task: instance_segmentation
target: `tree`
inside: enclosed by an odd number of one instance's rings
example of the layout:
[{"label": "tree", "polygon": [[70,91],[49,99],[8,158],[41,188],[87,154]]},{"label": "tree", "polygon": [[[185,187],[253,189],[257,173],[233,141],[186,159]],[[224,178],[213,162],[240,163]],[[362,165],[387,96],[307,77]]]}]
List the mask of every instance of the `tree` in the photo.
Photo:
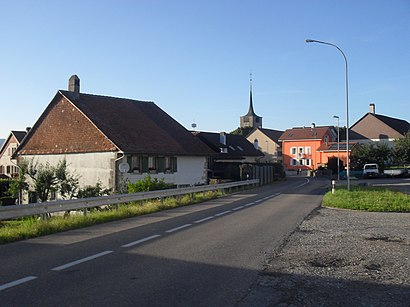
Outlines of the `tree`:
[{"label": "tree", "polygon": [[396,139],[394,142],[394,146],[392,150],[392,157],[394,162],[400,165],[409,164],[410,164],[410,131],[405,134],[404,138]]},{"label": "tree", "polygon": [[13,179],[8,193],[15,194],[23,190],[30,192],[35,192],[41,202],[47,201],[51,192],[55,192],[59,191],[62,196],[65,197],[72,198],[78,189],[78,181],[79,177],[68,173],[67,168],[67,164],[65,159],[61,160],[56,166],[51,166],[49,163],[43,164],[37,162],[33,159],[29,161],[22,159],[19,163],[19,173],[17,178]]},{"label": "tree", "polygon": [[362,169],[365,163],[377,163],[382,171],[386,163],[387,164],[391,155],[391,150],[386,143],[380,142],[379,143],[373,144],[374,143],[361,144],[353,148],[350,156],[351,162],[351,167],[354,169]]}]

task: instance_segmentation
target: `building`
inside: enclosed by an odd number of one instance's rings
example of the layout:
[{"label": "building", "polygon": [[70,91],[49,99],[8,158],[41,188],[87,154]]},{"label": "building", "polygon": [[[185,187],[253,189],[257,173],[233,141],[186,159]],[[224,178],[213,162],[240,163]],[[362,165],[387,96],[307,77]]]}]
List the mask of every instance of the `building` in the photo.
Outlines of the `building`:
[{"label": "building", "polygon": [[264,157],[260,159],[260,162],[267,163],[283,163],[282,154],[282,150],[281,143],[279,140],[280,136],[282,135],[284,131],[262,128],[254,128],[246,137],[247,140],[253,144],[255,148],[263,152]]},{"label": "building", "polygon": [[392,146],[395,139],[403,138],[406,133],[410,131],[410,123],[405,120],[390,117],[383,115],[377,114],[375,108],[375,104],[371,103],[369,106],[369,112],[366,114],[350,127],[350,139],[359,143],[380,142],[385,142]]},{"label": "building", "polygon": [[75,75],[70,78],[68,91],[59,90],[21,143],[15,155],[20,159],[34,159],[39,163],[49,163],[54,166],[65,157],[69,172],[80,176],[80,186],[95,185],[99,180],[104,188],[117,189],[128,180],[134,182],[149,174],[153,177],[163,178],[166,182],[181,186],[207,183],[207,158],[215,153],[213,151],[155,104],[152,102],[80,93],[80,79]]},{"label": "building", "polygon": [[325,126],[317,127],[313,123],[311,127],[300,127],[288,129],[281,135],[279,139],[282,143],[282,150],[283,162],[285,170],[315,170],[319,167],[327,163],[327,156],[318,151],[318,149],[321,145],[333,142],[337,139],[337,135],[333,126]]},{"label": "building", "polygon": [[11,132],[0,148],[0,175],[4,175],[10,178],[18,174],[17,160],[13,159],[12,157],[15,152],[17,148],[24,138],[27,132],[28,131],[11,131]]},{"label": "building", "polygon": [[240,128],[251,128],[249,129],[256,128],[262,128],[262,117],[258,116],[254,111],[252,97],[252,78],[250,78],[250,94],[249,107],[248,111],[246,115],[240,117]]}]

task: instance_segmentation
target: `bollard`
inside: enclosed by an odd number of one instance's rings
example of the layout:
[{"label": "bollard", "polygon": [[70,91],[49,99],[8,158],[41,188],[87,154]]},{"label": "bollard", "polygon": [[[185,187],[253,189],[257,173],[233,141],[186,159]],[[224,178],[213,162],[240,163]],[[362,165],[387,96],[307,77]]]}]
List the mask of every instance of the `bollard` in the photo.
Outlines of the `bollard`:
[{"label": "bollard", "polygon": [[332,194],[335,194],[335,180],[332,180]]}]

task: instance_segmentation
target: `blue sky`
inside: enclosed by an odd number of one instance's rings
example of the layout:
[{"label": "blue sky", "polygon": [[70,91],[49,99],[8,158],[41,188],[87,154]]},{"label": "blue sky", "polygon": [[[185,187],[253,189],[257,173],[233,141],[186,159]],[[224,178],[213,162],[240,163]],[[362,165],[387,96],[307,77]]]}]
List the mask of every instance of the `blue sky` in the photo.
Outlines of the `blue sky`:
[{"label": "blue sky", "polygon": [[313,1],[232,1],[222,0],[192,1],[140,0],[96,1],[12,1],[0,0],[0,39],[1,45],[0,72],[0,138],[6,138],[11,130],[22,130],[33,125],[59,89],[67,89],[68,79],[74,73],[81,78],[81,92],[153,101],[189,130],[194,121],[199,131],[231,131],[239,127],[239,117],[247,113],[249,101],[249,74],[253,73],[253,97],[255,113],[263,117],[263,127],[282,130],[298,126],[337,124],[332,115],[339,115],[341,125],[345,125],[346,111],[344,59],[338,50],[330,46],[304,43],[305,38],[321,40],[338,45],[346,54],[349,65],[349,89],[350,125],[368,112],[370,103],[376,103],[376,113],[410,121],[410,0]]}]

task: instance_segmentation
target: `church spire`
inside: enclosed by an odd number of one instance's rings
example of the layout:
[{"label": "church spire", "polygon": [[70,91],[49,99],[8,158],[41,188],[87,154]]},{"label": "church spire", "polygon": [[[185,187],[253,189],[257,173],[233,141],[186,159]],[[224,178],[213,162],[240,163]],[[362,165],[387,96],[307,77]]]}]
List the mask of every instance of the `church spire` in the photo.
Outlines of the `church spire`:
[{"label": "church spire", "polygon": [[252,83],[252,73],[250,73],[250,88],[249,109],[247,114],[243,116],[240,117],[240,126],[241,128],[245,128],[249,127],[250,128],[254,128],[256,127],[261,128],[262,126],[262,118],[255,114],[253,107]]}]

